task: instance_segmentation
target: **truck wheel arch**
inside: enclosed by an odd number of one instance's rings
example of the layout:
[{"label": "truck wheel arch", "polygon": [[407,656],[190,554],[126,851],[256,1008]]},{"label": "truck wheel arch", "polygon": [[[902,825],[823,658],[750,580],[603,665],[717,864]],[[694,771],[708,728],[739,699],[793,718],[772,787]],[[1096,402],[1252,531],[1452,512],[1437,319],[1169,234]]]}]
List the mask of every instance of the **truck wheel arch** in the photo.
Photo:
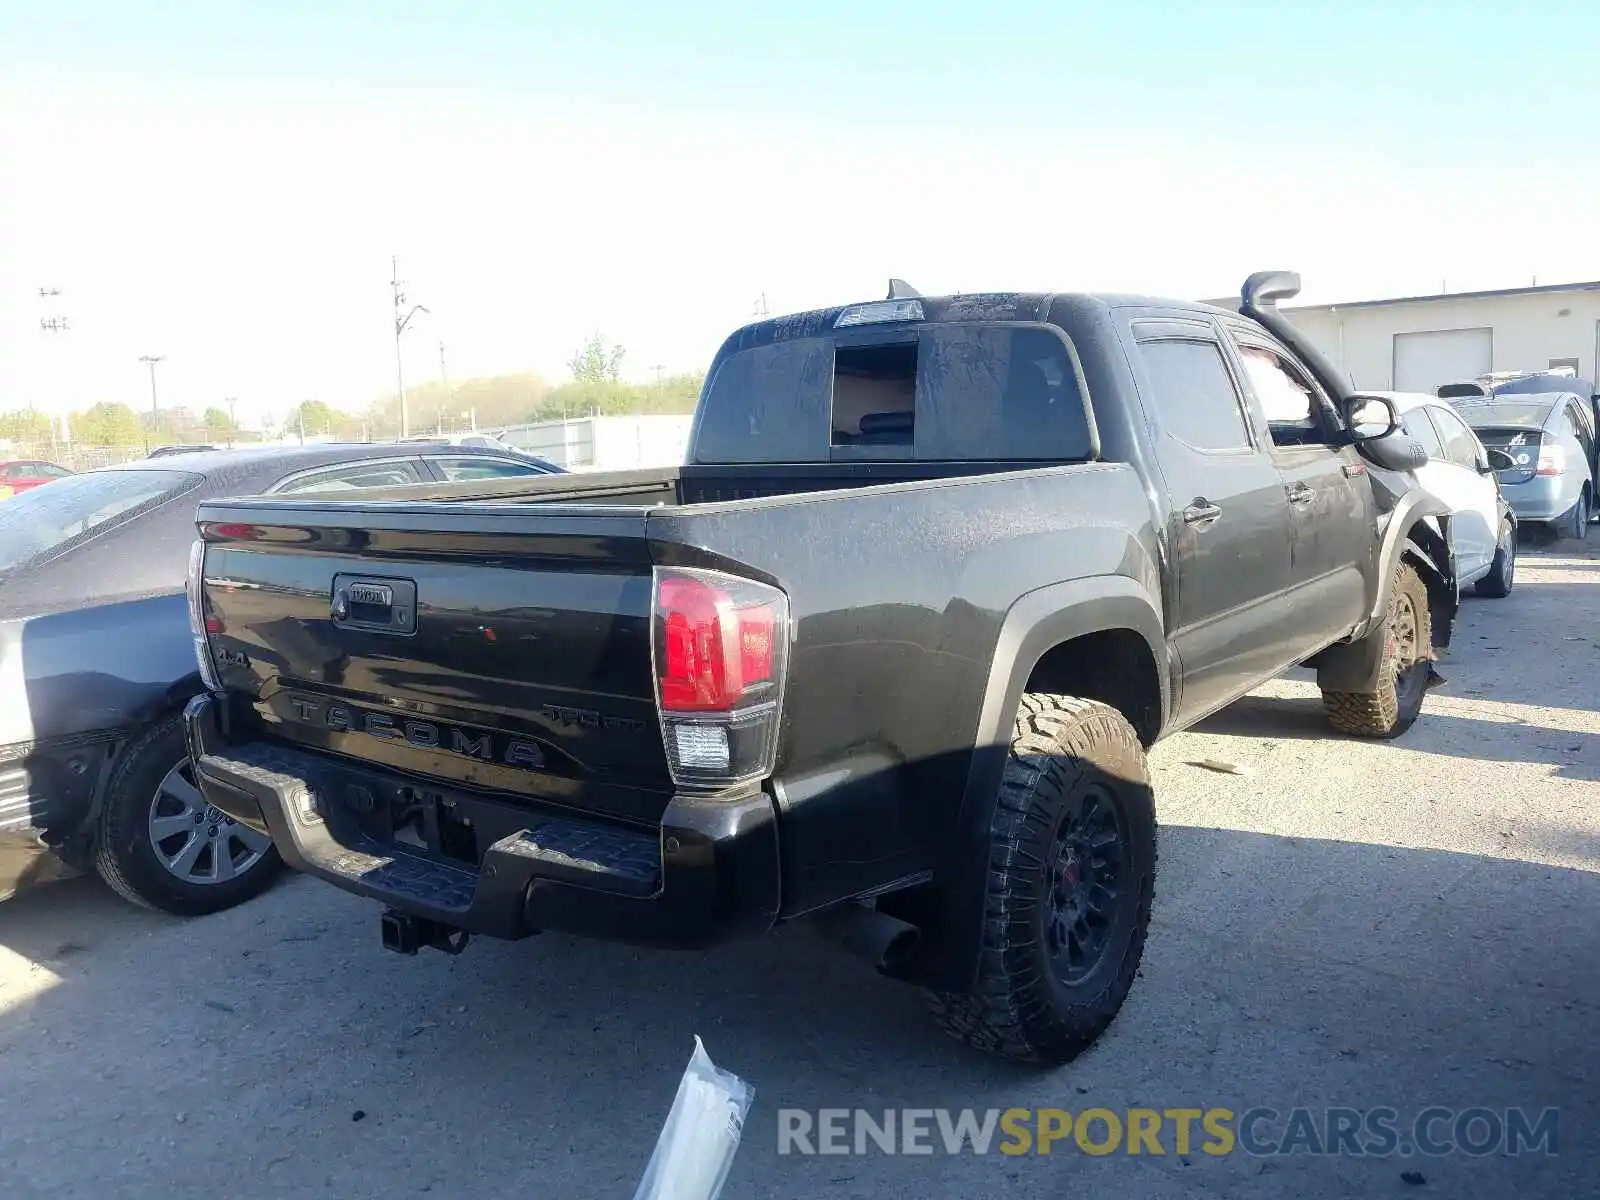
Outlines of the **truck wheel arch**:
[{"label": "truck wheel arch", "polygon": [[[1084,698],[1101,699],[1122,711],[1147,746],[1158,736],[1171,710],[1164,631],[1158,603],[1137,580],[1126,576],[1096,576],[1050,585],[1024,595],[1006,613],[995,648],[977,722],[973,754],[961,798],[930,891],[912,902],[918,922],[934,925],[915,952],[889,973],[928,986],[957,990],[968,987],[975,972],[982,913],[991,811],[1003,772],[1018,704],[1026,690],[1061,691]],[[1093,674],[1074,669],[1104,664],[1112,668],[1098,688]],[[1111,699],[1091,693],[1112,691]],[[1100,651],[1115,656],[1103,661]],[[894,909],[892,900],[879,906]]]}]

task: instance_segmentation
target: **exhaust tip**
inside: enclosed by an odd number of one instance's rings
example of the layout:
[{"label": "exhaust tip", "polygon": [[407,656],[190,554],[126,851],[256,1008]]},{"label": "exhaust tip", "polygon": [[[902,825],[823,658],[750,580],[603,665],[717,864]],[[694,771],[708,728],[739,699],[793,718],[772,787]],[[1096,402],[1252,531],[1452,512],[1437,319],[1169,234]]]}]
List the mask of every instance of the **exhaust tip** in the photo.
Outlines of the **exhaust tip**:
[{"label": "exhaust tip", "polygon": [[817,920],[822,931],[851,953],[868,961],[877,971],[884,972],[911,954],[920,943],[920,930],[915,926],[872,908],[856,903],[848,903],[821,915]]}]

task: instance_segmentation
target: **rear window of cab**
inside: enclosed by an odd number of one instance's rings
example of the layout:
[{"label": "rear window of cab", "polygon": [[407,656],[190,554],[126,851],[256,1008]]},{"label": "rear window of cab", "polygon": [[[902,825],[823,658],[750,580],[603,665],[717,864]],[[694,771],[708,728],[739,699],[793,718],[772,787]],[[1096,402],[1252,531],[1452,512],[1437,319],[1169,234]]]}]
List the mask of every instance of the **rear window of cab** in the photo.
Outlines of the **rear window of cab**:
[{"label": "rear window of cab", "polygon": [[792,339],[733,352],[720,363],[706,389],[697,419],[695,460],[708,464],[899,460],[1073,461],[1093,457],[1093,443],[1080,369],[1066,336],[1052,326],[939,323],[904,329]]}]

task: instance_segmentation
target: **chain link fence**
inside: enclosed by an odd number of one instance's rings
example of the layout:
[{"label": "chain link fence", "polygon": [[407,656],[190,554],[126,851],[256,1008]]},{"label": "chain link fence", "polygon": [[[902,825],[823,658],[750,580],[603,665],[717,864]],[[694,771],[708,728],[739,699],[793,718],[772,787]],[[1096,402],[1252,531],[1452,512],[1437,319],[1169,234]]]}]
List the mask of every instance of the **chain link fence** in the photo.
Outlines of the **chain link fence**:
[{"label": "chain link fence", "polygon": [[143,444],[116,446],[101,446],[78,443],[71,444],[45,441],[9,440],[0,439],[0,460],[41,460],[53,463],[73,471],[82,471],[98,467],[111,466],[146,457],[146,450]]}]

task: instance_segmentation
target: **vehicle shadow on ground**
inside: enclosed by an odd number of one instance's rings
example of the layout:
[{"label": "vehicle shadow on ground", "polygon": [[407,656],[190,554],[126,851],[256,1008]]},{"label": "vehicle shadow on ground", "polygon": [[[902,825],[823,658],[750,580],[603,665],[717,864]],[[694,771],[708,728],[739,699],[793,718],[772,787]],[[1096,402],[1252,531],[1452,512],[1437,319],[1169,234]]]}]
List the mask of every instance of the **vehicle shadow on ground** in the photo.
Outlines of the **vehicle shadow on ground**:
[{"label": "vehicle shadow on ground", "polygon": [[[1548,766],[1556,778],[1591,781],[1600,780],[1600,738],[1523,721],[1485,720],[1440,712],[1432,697],[1453,694],[1447,688],[1432,692],[1417,723],[1393,743],[1397,747],[1413,751],[1495,762],[1523,762]],[[1193,732],[1260,738],[1320,740],[1340,737],[1329,727],[1320,697],[1279,697],[1250,695],[1193,727]]]},{"label": "vehicle shadow on ground", "polygon": [[[1482,761],[1524,762],[1548,766],[1557,778],[1600,781],[1600,738],[1562,726],[1561,710],[1589,714],[1600,705],[1600,631],[1576,625],[1545,629],[1545,638],[1555,640],[1555,662],[1547,645],[1532,652],[1516,645],[1536,622],[1549,623],[1551,608],[1561,608],[1566,584],[1542,579],[1520,583],[1507,600],[1465,599],[1453,641],[1437,665],[1446,682],[1430,692],[1418,722],[1392,744],[1399,748]],[[1317,740],[1341,738],[1329,727],[1312,670],[1297,670],[1287,678],[1298,683],[1296,695],[1251,693],[1194,726],[1192,732],[1251,738]],[[1554,710],[1543,722],[1537,712],[1486,709],[1479,715],[1466,715],[1454,700]],[[1600,587],[1600,570],[1591,582]]]},{"label": "vehicle shadow on ground", "polygon": [[967,1049],[934,1031],[914,990],[886,981],[803,927],[700,954],[650,952],[553,936],[407,960],[379,950],[376,907],[303,879],[238,910],[192,923],[131,911],[85,880],[41,890],[0,909],[0,947],[38,962],[56,981],[0,1013],[0,1048],[9,1094],[0,1104],[0,1158],[41,1191],[82,1195],[114,1179],[129,1194],[214,1196],[215,1183],[173,1157],[173,1143],[226,1146],[230,1196],[332,1195],[627,1196],[644,1167],[696,1034],[717,1062],[753,1082],[757,1095],[728,1196],[1059,1196],[1090,1183],[1123,1196],[1386,1194],[1409,1164],[1401,1159],[1104,1157],[958,1158],[908,1164],[892,1156],[788,1158],[777,1154],[778,1109],[1253,1106],[1558,1106],[1569,1135],[1560,1158],[1430,1159],[1427,1178],[1452,1197],[1579,1195],[1600,1154],[1579,1132],[1600,1118],[1593,1083],[1594,978],[1600,977],[1600,860],[1576,869],[1445,852],[1187,827],[1163,829],[1156,915],[1142,975],[1123,1014],[1095,1049],[1058,1071],[1012,1065]]}]

